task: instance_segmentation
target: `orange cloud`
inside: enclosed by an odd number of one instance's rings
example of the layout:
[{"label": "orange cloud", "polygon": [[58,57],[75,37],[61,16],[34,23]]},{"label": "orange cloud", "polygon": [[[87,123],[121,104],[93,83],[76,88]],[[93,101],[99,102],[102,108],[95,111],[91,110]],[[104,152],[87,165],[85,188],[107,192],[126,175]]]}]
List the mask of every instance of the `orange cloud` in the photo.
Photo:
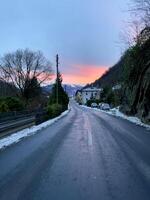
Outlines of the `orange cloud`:
[{"label": "orange cloud", "polygon": [[64,83],[81,84],[85,84],[90,83],[94,81],[103,75],[104,73],[108,68],[109,67],[103,66],[99,66],[83,65],[75,65],[73,66],[72,67],[72,71],[71,69],[69,73],[67,73],[67,72],[63,74],[63,81]]}]

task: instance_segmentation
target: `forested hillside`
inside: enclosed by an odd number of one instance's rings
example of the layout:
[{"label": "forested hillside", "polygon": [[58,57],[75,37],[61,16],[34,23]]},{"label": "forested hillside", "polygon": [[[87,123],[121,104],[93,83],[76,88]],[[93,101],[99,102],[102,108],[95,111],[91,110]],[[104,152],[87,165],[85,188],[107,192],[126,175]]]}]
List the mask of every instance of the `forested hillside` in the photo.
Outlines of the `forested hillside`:
[{"label": "forested hillside", "polygon": [[135,115],[139,117],[144,121],[148,123],[150,123],[150,28],[146,27],[140,34],[138,42],[134,45],[126,50],[124,54],[121,58],[119,62],[108,71],[100,78],[90,85],[91,86],[100,87],[104,88],[107,87],[111,88],[115,85],[120,83],[122,87],[120,93],[119,92],[120,98],[120,109],[127,114],[131,115]]},{"label": "forested hillside", "polygon": [[147,122],[150,123],[150,39],[149,39],[143,44],[138,44],[131,48],[126,52],[124,56],[123,73],[123,93],[124,91],[123,97],[121,110],[125,112],[130,114],[139,116],[142,120]]},{"label": "forested hillside", "polygon": [[88,86],[99,87],[104,87],[112,85],[110,86],[112,86],[116,84],[121,82],[123,77],[122,76],[122,71],[123,69],[122,64],[122,60],[120,60],[117,64],[112,67],[101,76],[103,77],[101,77],[94,82],[88,85]]}]

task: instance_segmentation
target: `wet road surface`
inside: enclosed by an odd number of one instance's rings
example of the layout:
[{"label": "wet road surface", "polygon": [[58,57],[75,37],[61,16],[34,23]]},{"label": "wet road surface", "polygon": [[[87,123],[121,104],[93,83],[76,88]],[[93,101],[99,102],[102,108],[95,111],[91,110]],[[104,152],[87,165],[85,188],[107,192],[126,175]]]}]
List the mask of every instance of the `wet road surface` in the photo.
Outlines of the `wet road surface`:
[{"label": "wet road surface", "polygon": [[68,115],[64,117],[48,128],[44,129],[35,135],[24,139],[19,143],[11,146],[5,149],[0,152],[0,200],[150,200],[150,132],[143,128],[135,125],[125,120],[108,115],[104,113],[81,107],[72,102],[71,105],[72,108]]}]

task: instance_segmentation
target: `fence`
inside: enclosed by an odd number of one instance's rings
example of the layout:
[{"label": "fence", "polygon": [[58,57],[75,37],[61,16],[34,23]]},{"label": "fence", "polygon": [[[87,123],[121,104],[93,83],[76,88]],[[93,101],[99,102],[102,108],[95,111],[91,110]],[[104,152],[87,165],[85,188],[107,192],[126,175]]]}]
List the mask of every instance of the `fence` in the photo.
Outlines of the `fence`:
[{"label": "fence", "polygon": [[44,109],[40,110],[35,110],[31,112],[31,111],[12,112],[2,113],[0,113],[0,137],[2,137],[4,136],[12,133],[23,129],[34,125],[37,125],[45,121],[46,119],[46,114],[47,114],[46,110],[42,110]]}]

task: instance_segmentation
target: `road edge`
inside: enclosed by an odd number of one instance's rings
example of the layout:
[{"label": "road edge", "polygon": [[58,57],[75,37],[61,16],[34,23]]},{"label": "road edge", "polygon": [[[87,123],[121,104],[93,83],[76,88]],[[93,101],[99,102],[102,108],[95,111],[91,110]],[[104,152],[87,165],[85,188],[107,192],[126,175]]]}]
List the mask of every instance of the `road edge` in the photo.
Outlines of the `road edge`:
[{"label": "road edge", "polygon": [[65,116],[70,112],[71,108],[72,107],[68,106],[68,110],[67,110],[62,113],[57,117],[49,120],[38,125],[35,125],[29,128],[27,128],[17,132],[5,137],[5,138],[0,139],[0,150],[4,149],[9,146],[15,143],[17,143],[21,141],[21,140],[25,138],[36,134],[41,130],[47,128],[49,126],[50,126]]},{"label": "road edge", "polygon": [[105,111],[100,109],[88,107],[88,106],[81,105],[81,107],[82,107],[93,110],[100,112],[103,112],[110,115],[120,118],[124,119],[132,123],[135,123],[133,124],[146,128],[149,132],[150,128],[150,125],[146,124],[142,122],[141,121],[139,118],[132,116],[128,116],[122,113],[117,109],[116,108],[112,109],[109,111]]}]

